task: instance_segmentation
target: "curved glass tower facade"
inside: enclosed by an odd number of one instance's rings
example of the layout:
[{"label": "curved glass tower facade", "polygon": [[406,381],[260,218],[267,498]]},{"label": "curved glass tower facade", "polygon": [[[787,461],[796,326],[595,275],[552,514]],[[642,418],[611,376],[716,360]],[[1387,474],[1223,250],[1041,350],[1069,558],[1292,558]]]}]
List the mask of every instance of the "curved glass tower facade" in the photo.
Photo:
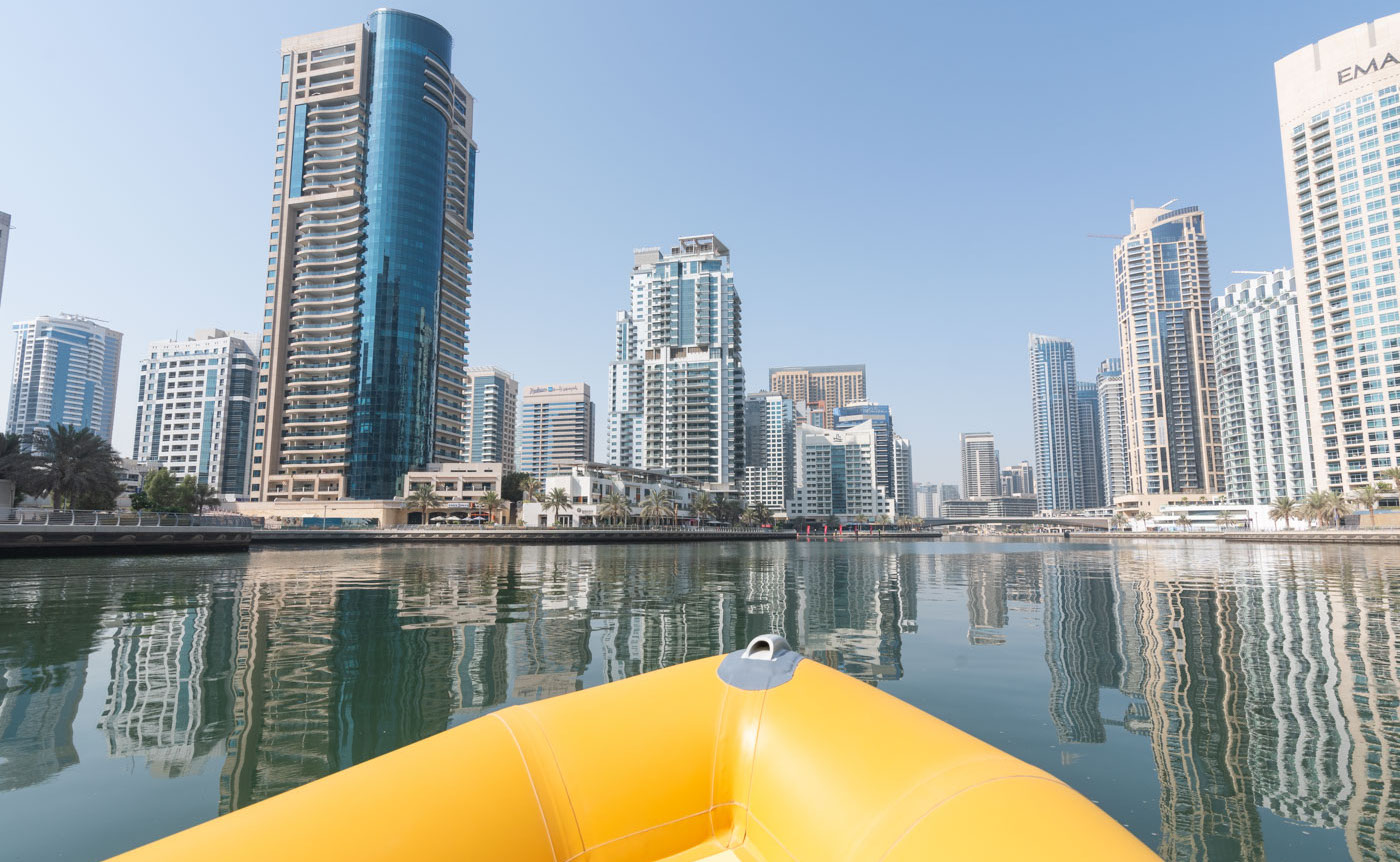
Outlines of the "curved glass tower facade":
[{"label": "curved glass tower facade", "polygon": [[284,40],[272,214],[251,483],[251,493],[261,501],[392,498],[403,474],[429,461],[463,461],[475,147],[471,137],[472,97],[450,73],[452,38],[439,24],[417,15],[381,8],[366,23]]}]

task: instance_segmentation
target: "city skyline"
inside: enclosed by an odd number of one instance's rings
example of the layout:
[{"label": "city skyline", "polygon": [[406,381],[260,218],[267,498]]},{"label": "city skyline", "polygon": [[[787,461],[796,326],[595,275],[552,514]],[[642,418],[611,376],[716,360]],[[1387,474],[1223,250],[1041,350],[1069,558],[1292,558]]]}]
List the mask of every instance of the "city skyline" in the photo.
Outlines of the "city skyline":
[{"label": "city skyline", "polygon": [[[613,308],[597,296],[615,289],[629,249],[654,238],[713,229],[733,245],[745,275],[748,365],[757,369],[797,363],[864,362],[872,374],[869,398],[897,406],[903,432],[918,453],[915,479],[943,482],[957,473],[956,435],[966,427],[989,427],[1011,461],[1031,455],[1030,430],[1019,398],[985,400],[987,390],[1021,392],[1021,362],[992,351],[957,375],[928,376],[925,364],[908,362],[906,346],[926,329],[935,364],[954,360],[967,341],[957,322],[973,301],[952,289],[968,272],[956,264],[933,280],[903,277],[895,248],[947,227],[946,248],[987,249],[986,240],[958,233],[990,224],[986,204],[972,201],[966,228],[913,212],[910,196],[898,188],[915,153],[897,144],[888,168],[862,167],[860,190],[834,200],[867,252],[793,279],[796,238],[828,210],[805,213],[817,165],[803,157],[775,175],[767,167],[795,144],[804,102],[793,102],[772,118],[755,112],[771,91],[744,96],[745,84],[793,64],[800,40],[728,71],[719,85],[751,154],[728,142],[717,156],[755,186],[746,196],[654,206],[645,184],[614,182],[623,163],[661,172],[695,146],[671,135],[634,142],[601,163],[601,178],[580,178],[577,161],[618,145],[637,98],[675,85],[666,75],[651,83],[619,82],[617,65],[605,60],[549,98],[565,99],[608,82],[589,122],[598,140],[554,165],[542,162],[540,144],[525,141],[580,116],[575,107],[550,115],[537,100],[562,78],[557,63],[588,69],[569,53],[526,74],[507,49],[537,36],[536,47],[563,45],[584,22],[571,12],[546,23],[507,9],[460,10],[430,2],[412,7],[455,33],[467,58],[454,73],[491,107],[478,120],[488,162],[478,193],[488,237],[477,242],[472,360],[503,365],[525,379],[557,379],[565,348],[521,351],[519,333],[524,326],[543,336],[562,336],[579,319],[590,355],[602,357],[572,376],[605,388],[606,333]],[[60,270],[44,266],[70,238],[59,195],[38,179],[51,156],[24,138],[0,143],[2,163],[34,165],[0,187],[0,207],[15,216],[2,309],[4,323],[66,309],[108,319],[138,345],[202,327],[255,330],[262,265],[257,231],[265,230],[266,131],[274,76],[268,60],[282,37],[364,18],[364,5],[318,3],[287,10],[253,6],[213,27],[165,23],[167,41],[218,39],[228,62],[211,71],[218,100],[186,95],[192,84],[171,82],[201,122],[214,101],[229,138],[220,144],[225,170],[210,182],[229,207],[185,224],[168,224],[171,273],[145,271],[124,247],[94,236],[92,259]],[[1028,329],[1061,333],[1086,356],[1111,356],[1115,333],[1103,299],[1110,290],[1107,244],[1083,234],[1113,229],[1126,197],[1154,203],[1180,193],[1209,211],[1218,283],[1233,269],[1266,269],[1289,259],[1285,212],[1281,203],[1272,64],[1293,50],[1389,11],[1374,3],[1322,10],[1302,5],[1262,22],[1244,10],[1215,10],[1223,30],[1216,36],[1183,23],[1161,28],[1152,39],[1180,40],[1187,29],[1204,62],[1187,71],[1223,93],[1204,117],[1229,120],[1235,134],[1188,152],[1120,129],[1072,158],[1094,160],[1115,147],[1125,155],[1086,188],[1033,251],[1056,247],[1057,291],[1015,291],[1004,352]],[[148,114],[140,100],[100,107],[107,122],[122,104],[138,112],[129,141],[115,141],[112,157],[135,168],[96,178],[84,192],[114,208],[165,206],[163,194],[123,192],[145,163],[146,135],[159,135],[175,120]],[[850,103],[848,119],[864,144],[904,140],[909,129],[882,117],[895,92]],[[1070,81],[1075,91],[1123,86],[1101,76],[1117,50],[1100,41],[1080,59],[1057,59],[1057,88]],[[888,275],[885,301],[842,305],[852,335],[837,348],[830,309],[876,260]],[[537,238],[592,203],[607,211],[585,222],[601,229],[584,251],[555,249]],[[103,38],[79,36],[95,63],[118,45],[147,44],[137,24],[95,8]],[[841,92],[865,91],[891,74],[890,65],[825,71],[804,63],[794,68]],[[739,51],[777,31],[778,10],[747,11],[722,25]],[[123,451],[133,432],[136,366],[123,364],[114,438]],[[838,54],[856,61],[866,50],[859,36],[899,34],[892,16],[863,19]],[[588,286],[582,291],[557,289],[535,275],[541,248]],[[1010,63],[975,76],[967,105],[977,105],[1022,72]],[[1042,11],[1026,10],[1004,35],[1011,48],[1043,35]],[[591,26],[604,39],[632,43],[637,23],[607,13]],[[23,118],[48,120],[44,101],[12,90],[8,110]],[[931,73],[952,73],[978,53],[969,45],[943,63],[917,59]],[[16,12],[14,32],[45,29],[46,10],[25,7]],[[1021,152],[1008,178],[1022,180],[1050,155]],[[987,23],[976,10],[960,10],[947,24],[973,32]],[[945,178],[941,170],[914,168],[912,195]],[[1030,197],[1063,204],[1067,193],[1050,177]],[[831,41],[846,27],[812,21],[804,35]],[[996,281],[1032,283],[1023,264],[1014,260]],[[185,274],[212,254],[223,265],[194,282]],[[865,213],[866,199],[897,204],[886,221]],[[1007,119],[980,107],[974,116],[997,135]],[[939,314],[890,315],[891,300],[923,313],[935,296]],[[949,143],[945,158],[991,159]],[[1247,22],[1252,37],[1242,45],[1223,36]],[[17,43],[9,56],[21,68],[30,46]],[[144,64],[114,69],[117,87]],[[560,210],[534,222],[545,199]],[[916,127],[939,119],[931,113],[906,119]],[[175,170],[194,169],[168,148]],[[1111,26],[1132,28],[1134,11]],[[518,307],[522,294],[533,298],[528,314]],[[599,181],[617,201],[598,198]],[[1050,35],[1077,38],[1060,25]]]}]

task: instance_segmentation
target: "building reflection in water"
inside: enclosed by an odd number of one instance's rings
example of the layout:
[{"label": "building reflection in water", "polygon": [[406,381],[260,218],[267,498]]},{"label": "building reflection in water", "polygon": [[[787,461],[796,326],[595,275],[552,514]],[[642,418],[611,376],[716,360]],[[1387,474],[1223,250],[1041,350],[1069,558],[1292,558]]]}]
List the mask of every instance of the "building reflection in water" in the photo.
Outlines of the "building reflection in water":
[{"label": "building reflection in water", "polygon": [[[1175,557],[1132,550],[1105,556],[1071,552],[1046,554],[1043,577],[1046,660],[1050,675],[1050,713],[1061,742],[1094,743],[1106,740],[1105,723],[1150,737],[1160,785],[1161,840],[1157,851],[1167,860],[1263,860],[1264,852],[1259,806],[1293,821],[1344,830],[1352,859],[1400,859],[1400,641],[1393,572],[1356,570],[1350,561],[1341,579],[1316,580],[1312,574],[1335,566],[1335,554],[1307,547],[1243,547],[1229,549],[1209,567],[1193,565],[1192,550]],[[1116,688],[1133,699],[1121,719],[1101,715],[1099,689]],[[994,605],[970,579],[968,607]],[[1182,574],[1218,568],[1245,573],[1229,579]]]},{"label": "building reflection in water", "polygon": [[77,574],[9,581],[0,608],[0,792],[39,784],[78,762],[73,728],[85,685],[104,702],[91,708],[108,756],[131,759],[156,778],[176,778],[219,768],[219,811],[233,810],[497,709],[735,649],[759,633],[778,631],[810,657],[875,684],[905,675],[904,637],[917,630],[917,589],[966,591],[967,640],[977,649],[1004,649],[1011,627],[1037,619],[1043,624],[1049,716],[1061,744],[1104,744],[1117,726],[1149,740],[1159,780],[1160,852],[1167,860],[1264,859],[1260,807],[1295,822],[1342,831],[1356,860],[1400,860],[1400,573],[1374,562],[1394,555],[1311,547],[1168,547],[941,554],[902,544],[813,542],[694,547],[379,548],[260,552],[230,568],[90,577]]},{"label": "building reflection in water", "polygon": [[722,550],[724,558],[687,548],[678,553],[646,547],[506,547],[483,549],[469,557],[446,551],[440,556],[389,549],[359,551],[360,572],[394,572],[394,577],[339,574],[313,578],[246,578],[229,604],[231,725],[221,779],[221,812],[241,807],[500,707],[578,690],[590,668],[613,680],[737,648],[755,635],[776,630],[812,657],[872,683],[902,676],[901,637],[915,630],[916,576],[911,560],[874,547],[834,550],[742,545]]}]

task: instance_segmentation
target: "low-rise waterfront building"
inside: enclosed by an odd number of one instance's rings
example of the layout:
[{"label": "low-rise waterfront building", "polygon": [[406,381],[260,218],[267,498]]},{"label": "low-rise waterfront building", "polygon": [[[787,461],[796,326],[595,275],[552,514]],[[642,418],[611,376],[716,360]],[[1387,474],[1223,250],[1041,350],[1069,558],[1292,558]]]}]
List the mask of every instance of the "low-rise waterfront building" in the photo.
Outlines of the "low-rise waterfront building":
[{"label": "low-rise waterfront building", "polygon": [[[683,520],[689,517],[692,498],[707,488],[698,481],[661,472],[592,463],[579,463],[570,466],[567,470],[547,477],[538,500],[523,502],[519,519],[528,527],[581,526],[598,526],[613,520],[608,514],[604,501],[609,494],[618,494],[627,501],[632,520],[642,516],[642,505],[649,497],[668,491],[676,508],[676,518]],[[570,508],[558,510],[546,506],[542,501],[557,489],[562,489],[570,500]]]},{"label": "low-rise waterfront building", "polygon": [[[253,335],[206,328],[195,332],[190,338],[152,341],[140,363],[134,438],[131,451],[137,461],[157,461],[178,478],[191,476],[223,495],[247,495],[252,439],[254,391],[258,362],[252,346],[257,343]],[[319,443],[308,431],[304,440],[310,447]],[[328,447],[343,455],[343,445]]]},{"label": "low-rise waterfront building", "polygon": [[527,387],[522,399],[519,429],[519,456],[514,468],[537,477],[546,476],[575,462],[594,462],[594,408],[588,383],[569,383]]},{"label": "low-rise waterfront building", "polygon": [[[486,512],[480,505],[481,498],[488,492],[501,496],[503,478],[506,471],[504,465],[498,462],[483,463],[473,462],[449,462],[445,463],[430,463],[420,470],[409,471],[403,478],[400,496],[406,498],[414,491],[425,488],[431,489],[439,500],[439,504],[429,509],[427,515],[429,523],[437,516],[448,519],[499,517],[499,513]],[[422,523],[419,511],[410,503],[410,508],[416,510],[408,516],[408,523]]]},{"label": "low-rise waterfront building", "polygon": [[984,498],[943,501],[940,517],[945,518],[1020,517],[1032,517],[1040,511],[1038,501],[1033,497],[991,497]]},{"label": "low-rise waterfront building", "polygon": [[30,446],[36,434],[56,425],[69,425],[89,429],[106,440],[111,441],[122,335],[93,319],[69,314],[59,314],[16,323],[11,327],[17,335],[6,429]]},{"label": "low-rise waterfront building", "polygon": [[116,502],[118,508],[130,508],[132,496],[143,489],[146,476],[150,473],[161,468],[161,463],[157,461],[143,461],[127,458],[122,458],[118,467],[118,479],[120,486],[120,492]]}]

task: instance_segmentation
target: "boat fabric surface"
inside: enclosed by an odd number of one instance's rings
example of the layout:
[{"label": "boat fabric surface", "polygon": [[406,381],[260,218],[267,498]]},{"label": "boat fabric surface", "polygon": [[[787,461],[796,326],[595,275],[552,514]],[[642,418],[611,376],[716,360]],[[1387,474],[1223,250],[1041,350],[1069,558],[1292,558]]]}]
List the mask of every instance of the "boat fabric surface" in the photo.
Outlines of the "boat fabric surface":
[{"label": "boat fabric surface", "polygon": [[124,862],[172,862],[176,860],[520,860],[524,862],[818,862],[822,860],[1153,860],[1158,858],[1119,824],[1061,781],[871,686],[811,660],[798,661],[788,682],[748,691],[723,681],[718,656],[500,711],[117,857]]}]

